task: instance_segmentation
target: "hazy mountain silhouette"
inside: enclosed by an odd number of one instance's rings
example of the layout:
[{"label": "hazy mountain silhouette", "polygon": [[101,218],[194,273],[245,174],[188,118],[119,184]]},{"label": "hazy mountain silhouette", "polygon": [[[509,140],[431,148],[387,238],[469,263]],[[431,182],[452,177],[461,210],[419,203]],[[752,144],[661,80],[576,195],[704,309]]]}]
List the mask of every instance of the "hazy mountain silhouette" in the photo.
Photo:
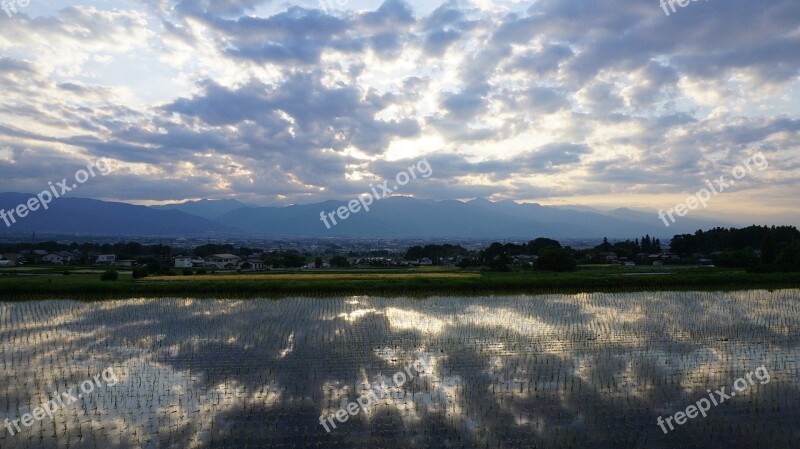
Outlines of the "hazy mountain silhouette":
[{"label": "hazy mountain silhouette", "polygon": [[[193,236],[215,234],[242,234],[240,230],[229,228],[217,222],[175,210],[158,210],[148,207],[115,202],[107,202],[90,199],[64,197],[52,200],[47,211],[41,208],[28,214],[25,218],[18,219],[8,227],[0,220],[0,229],[6,232],[29,232],[100,235],[176,236]],[[32,195],[20,193],[0,193],[0,208],[8,211],[20,204],[25,204]]]},{"label": "hazy mountain silhouette", "polygon": [[646,234],[669,237],[677,233],[692,232],[701,228],[708,228],[722,224],[684,217],[667,229],[654,213],[650,214],[629,210],[617,210],[609,212],[578,210],[529,204],[519,204],[512,201],[493,202],[480,198],[469,202],[453,201],[434,201],[403,197],[393,197],[374,202],[369,212],[360,211],[344,220],[336,219],[338,224],[327,230],[320,218],[320,212],[332,212],[347,202],[327,201],[323,203],[282,207],[259,207],[238,209],[220,216],[218,222],[256,234],[314,236],[416,237],[528,238],[532,236],[549,236],[554,238],[635,237]]},{"label": "hazy mountain silhouette", "polygon": [[204,199],[197,201],[190,201],[182,203],[175,203],[150,207],[159,210],[178,210],[186,213],[213,220],[229,212],[245,207],[249,206],[237,200],[230,199],[222,200],[213,200]]},{"label": "hazy mountain silhouette", "polygon": [[[328,229],[320,219],[320,212],[334,212],[347,202],[333,200],[314,204],[283,207],[249,207],[235,200],[214,201],[206,200],[181,204],[151,207],[79,198],[60,198],[53,201],[47,211],[40,209],[6,228],[6,232],[43,232],[72,234],[162,236],[192,236],[214,234],[266,236],[326,237],[443,238],[450,237],[473,238],[531,238],[537,236],[556,238],[633,238],[646,234],[667,238],[678,233],[687,233],[725,224],[683,217],[667,229],[655,214],[622,208],[607,212],[587,208],[575,209],[505,201],[495,202],[479,199],[466,202],[451,200],[438,201],[401,197],[393,197],[374,202],[368,212],[360,211],[343,220],[335,217],[338,224]],[[33,195],[17,193],[1,193],[0,206],[7,211],[26,202]]]}]

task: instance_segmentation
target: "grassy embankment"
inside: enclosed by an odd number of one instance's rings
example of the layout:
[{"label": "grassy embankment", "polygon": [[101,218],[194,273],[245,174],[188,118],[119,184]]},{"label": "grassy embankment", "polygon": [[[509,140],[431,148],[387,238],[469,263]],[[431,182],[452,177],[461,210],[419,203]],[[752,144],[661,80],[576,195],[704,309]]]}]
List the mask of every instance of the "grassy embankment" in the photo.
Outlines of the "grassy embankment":
[{"label": "grassy embankment", "polygon": [[121,271],[118,281],[101,281],[99,272],[64,275],[64,268],[25,267],[12,270],[0,269],[0,301],[55,298],[100,300],[113,298],[179,296],[223,298],[230,297],[330,296],[345,295],[400,295],[409,296],[526,293],[532,294],[549,293],[607,292],[681,290],[726,290],[800,288],[800,273],[746,273],[742,270],[707,268],[673,268],[638,267],[634,269],[618,267],[584,267],[572,273],[517,272],[505,273],[473,272],[457,270],[365,270],[306,272],[234,273],[205,275],[149,277],[133,281],[130,272]]}]

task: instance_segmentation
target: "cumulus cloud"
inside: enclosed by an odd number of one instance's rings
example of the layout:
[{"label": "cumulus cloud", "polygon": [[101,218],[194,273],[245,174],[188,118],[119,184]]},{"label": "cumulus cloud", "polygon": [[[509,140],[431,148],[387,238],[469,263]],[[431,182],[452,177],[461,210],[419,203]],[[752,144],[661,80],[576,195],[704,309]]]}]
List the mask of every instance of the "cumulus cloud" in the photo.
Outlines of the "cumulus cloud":
[{"label": "cumulus cloud", "polygon": [[[474,197],[561,202],[580,196],[590,205],[592,195],[619,196],[620,207],[634,195],[649,194],[634,206],[660,207],[659,198],[695,190],[702,180],[759,150],[775,160],[767,177],[742,183],[741,190],[772,184],[782,194],[796,189],[798,142],[797,96],[800,71],[800,4],[791,0],[694,2],[667,17],[654,0],[596,0],[475,3],[453,0],[431,3],[391,0],[360,10],[346,4],[332,12],[313,2],[283,3],[260,0],[139,0],[139,8],[108,2],[0,17],[0,173],[5,191],[32,190],[88,159],[103,156],[116,160],[122,171],[91,195],[125,200],[150,201],[235,197],[262,204],[291,204],[350,197],[375,180],[394,175],[396,164],[427,156],[437,175],[425,185],[408,186],[408,194],[437,199]],[[781,214],[796,213],[788,204],[775,204]]]}]

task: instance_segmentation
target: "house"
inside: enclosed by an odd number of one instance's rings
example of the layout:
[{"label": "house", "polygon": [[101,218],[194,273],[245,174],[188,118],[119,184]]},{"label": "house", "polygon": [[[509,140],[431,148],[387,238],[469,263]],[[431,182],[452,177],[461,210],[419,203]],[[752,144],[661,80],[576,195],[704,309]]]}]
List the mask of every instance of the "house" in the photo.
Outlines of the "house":
[{"label": "house", "polygon": [[420,267],[421,266],[429,266],[433,265],[433,261],[431,259],[427,258],[423,258],[419,260]]},{"label": "house", "polygon": [[13,266],[24,262],[24,257],[19,254],[13,253],[4,253],[0,256],[0,260],[5,261],[7,266]]},{"label": "house", "polygon": [[95,260],[95,265],[109,265],[109,266],[114,264],[116,260],[116,255],[98,255],[96,261]]},{"label": "house", "polygon": [[43,256],[42,259],[41,259],[43,263],[57,265],[62,265],[66,262],[65,261],[63,257],[57,254],[53,253]]},{"label": "house", "polygon": [[623,264],[623,266],[628,267],[635,267],[636,265],[637,264],[633,261],[624,261]]},{"label": "house", "polygon": [[0,260],[0,267],[10,267],[15,266],[15,262],[9,260],[3,259],[4,260]]},{"label": "house", "polygon": [[39,257],[43,257],[49,254],[48,253],[48,252],[44,250],[33,250],[33,255]]},{"label": "house", "polygon": [[[390,266],[391,261],[385,257],[365,257],[357,260],[356,264],[360,265],[379,266]],[[327,263],[323,263],[320,258],[317,268],[325,268],[328,266]]]},{"label": "house", "polygon": [[137,260],[117,260],[112,264],[115,266],[128,267],[132,267],[136,264]]},{"label": "house", "polygon": [[204,263],[205,267],[211,268],[222,269],[232,269],[236,267],[239,261],[239,257],[235,255],[229,254],[215,254],[205,258]]},{"label": "house", "polygon": [[192,257],[186,256],[178,256],[173,258],[174,260],[174,267],[177,268],[192,268],[193,266],[192,261]]},{"label": "house", "polygon": [[618,257],[616,253],[612,252],[601,252],[597,254],[597,258],[603,259],[609,262],[616,262]]},{"label": "house", "polygon": [[174,268],[201,268],[205,267],[205,263],[204,259],[195,257],[185,256],[178,256],[174,258]]},{"label": "house", "polygon": [[55,253],[56,255],[60,256],[63,260],[64,263],[73,263],[75,259],[72,253],[65,251],[60,251]]},{"label": "house", "polygon": [[303,267],[303,268],[308,269],[313,269],[328,268],[330,267],[329,263],[323,261],[320,265],[316,262],[311,262]]},{"label": "house", "polygon": [[260,259],[255,258],[251,258],[238,264],[237,268],[248,271],[261,271],[265,269],[265,263]]}]

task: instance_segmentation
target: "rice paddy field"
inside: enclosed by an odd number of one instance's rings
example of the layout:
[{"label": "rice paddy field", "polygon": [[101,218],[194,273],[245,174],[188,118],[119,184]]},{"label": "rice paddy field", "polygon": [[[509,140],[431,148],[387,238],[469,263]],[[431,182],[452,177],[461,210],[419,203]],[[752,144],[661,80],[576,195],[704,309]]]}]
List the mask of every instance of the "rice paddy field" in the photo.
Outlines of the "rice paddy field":
[{"label": "rice paddy field", "polygon": [[739,269],[676,267],[638,267],[629,269],[621,267],[584,267],[576,272],[562,273],[518,271],[506,273],[434,270],[359,270],[304,272],[222,273],[201,275],[153,276],[134,280],[129,272],[120,272],[118,281],[102,282],[99,273],[86,273],[89,269],[67,269],[52,267],[18,267],[0,270],[0,301],[23,301],[55,298],[100,301],[140,297],[237,298],[241,299],[262,298],[276,299],[296,296],[324,298],[363,295],[395,297],[428,297],[433,295],[464,296],[525,294],[530,295],[591,292],[615,293],[641,291],[727,291],[761,289],[792,289],[800,286],[800,273],[749,273]]},{"label": "rice paddy field", "polygon": [[[666,448],[800,448],[800,289],[770,291],[594,293],[547,295],[442,296],[423,298],[360,296],[237,300],[177,298],[135,299],[92,302],[61,300],[0,302],[0,421],[18,419],[57,394],[82,391],[77,386],[95,382],[92,392],[27,426],[0,428],[0,448]],[[761,377],[731,398],[664,434],[656,421],[681,411],[724,386],[729,394],[735,381],[763,366],[770,380]],[[381,396],[327,430],[319,422],[361,398],[381,384]],[[98,374],[110,368],[115,373],[113,385]],[[403,384],[395,382],[398,371],[410,374]],[[417,360],[421,371],[407,370]]]}]

